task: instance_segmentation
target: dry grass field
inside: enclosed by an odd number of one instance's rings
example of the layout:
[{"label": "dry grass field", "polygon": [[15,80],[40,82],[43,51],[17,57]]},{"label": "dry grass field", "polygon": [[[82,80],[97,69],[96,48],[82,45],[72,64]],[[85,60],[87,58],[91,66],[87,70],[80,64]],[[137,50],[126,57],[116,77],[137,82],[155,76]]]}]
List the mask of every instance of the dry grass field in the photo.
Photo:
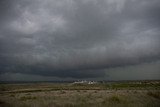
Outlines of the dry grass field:
[{"label": "dry grass field", "polygon": [[150,81],[148,82],[132,82],[104,83],[100,83],[91,85],[87,84],[81,84],[61,83],[57,84],[53,83],[39,83],[17,84],[0,84],[0,107],[160,107],[160,82],[158,81]]}]

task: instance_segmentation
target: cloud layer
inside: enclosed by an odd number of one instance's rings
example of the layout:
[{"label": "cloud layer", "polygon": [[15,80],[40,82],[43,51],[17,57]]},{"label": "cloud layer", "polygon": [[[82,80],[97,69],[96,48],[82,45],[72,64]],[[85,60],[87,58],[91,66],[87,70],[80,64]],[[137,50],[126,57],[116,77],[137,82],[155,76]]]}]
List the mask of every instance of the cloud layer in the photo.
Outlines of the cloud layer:
[{"label": "cloud layer", "polygon": [[86,0],[16,0],[1,0],[0,3],[0,65],[0,73],[15,73],[30,74],[46,76],[51,76],[63,78],[89,78],[102,77],[106,74],[103,69],[120,67],[122,66],[137,65],[143,63],[156,61],[160,60],[160,11],[160,0]]}]

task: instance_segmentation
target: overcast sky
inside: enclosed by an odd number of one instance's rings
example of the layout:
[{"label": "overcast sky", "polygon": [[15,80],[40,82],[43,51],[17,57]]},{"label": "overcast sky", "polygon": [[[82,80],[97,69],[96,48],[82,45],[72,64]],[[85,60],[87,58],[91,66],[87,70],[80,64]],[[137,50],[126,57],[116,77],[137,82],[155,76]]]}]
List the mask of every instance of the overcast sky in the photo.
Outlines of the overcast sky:
[{"label": "overcast sky", "polygon": [[98,80],[120,80],[153,79],[160,79],[160,0],[0,0],[0,81],[16,81],[35,80],[39,81],[58,80],[89,79]]}]

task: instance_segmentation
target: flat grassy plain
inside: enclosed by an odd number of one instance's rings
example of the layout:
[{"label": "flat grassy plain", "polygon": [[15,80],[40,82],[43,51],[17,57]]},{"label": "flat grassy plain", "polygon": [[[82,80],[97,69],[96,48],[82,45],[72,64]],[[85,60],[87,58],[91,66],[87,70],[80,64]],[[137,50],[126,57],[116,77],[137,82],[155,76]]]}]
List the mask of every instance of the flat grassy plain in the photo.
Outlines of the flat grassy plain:
[{"label": "flat grassy plain", "polygon": [[36,83],[16,84],[0,84],[0,107],[160,107],[160,81],[133,81],[131,82],[111,82],[92,84],[83,84],[61,83]]}]

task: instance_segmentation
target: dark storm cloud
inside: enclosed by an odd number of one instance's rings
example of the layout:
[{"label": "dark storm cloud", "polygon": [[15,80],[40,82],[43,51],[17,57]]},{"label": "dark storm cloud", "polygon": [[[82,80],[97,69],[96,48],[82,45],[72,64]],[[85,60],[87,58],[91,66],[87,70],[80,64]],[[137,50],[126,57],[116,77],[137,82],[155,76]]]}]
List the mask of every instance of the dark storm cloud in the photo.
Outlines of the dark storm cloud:
[{"label": "dark storm cloud", "polygon": [[0,3],[0,65],[0,72],[3,73],[10,72],[15,73],[43,75],[47,76],[79,78],[100,77],[104,76],[105,72],[103,69],[132,65],[160,60],[160,9],[160,1],[158,0],[107,0],[44,0],[1,0]]}]

